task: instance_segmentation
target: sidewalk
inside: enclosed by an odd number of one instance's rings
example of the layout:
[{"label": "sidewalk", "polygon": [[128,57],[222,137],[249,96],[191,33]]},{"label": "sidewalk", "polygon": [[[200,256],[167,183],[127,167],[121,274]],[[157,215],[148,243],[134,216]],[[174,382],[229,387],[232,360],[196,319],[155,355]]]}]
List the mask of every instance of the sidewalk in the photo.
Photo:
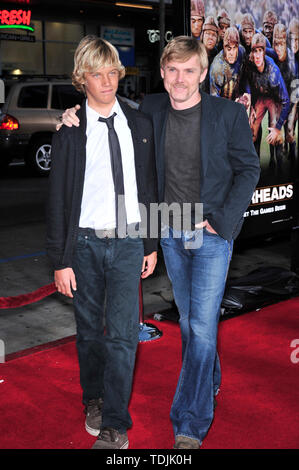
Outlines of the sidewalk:
[{"label": "sidewalk", "polygon": [[[0,237],[0,297],[7,297],[27,294],[53,282],[53,275],[45,253],[45,224],[41,222],[31,223],[1,228]],[[72,300],[57,293],[55,293],[39,301],[19,308],[5,309],[0,309],[0,339],[5,343],[5,354],[8,354],[74,335],[76,333],[72,305]],[[249,246],[236,247],[230,267],[229,277],[238,277],[246,274],[259,267],[267,265],[275,265],[290,269],[290,247],[286,239],[261,243],[257,246]],[[171,308],[173,299],[171,285],[167,276],[162,256],[159,251],[159,261],[154,275],[142,281],[144,314],[145,320],[154,314]]]}]

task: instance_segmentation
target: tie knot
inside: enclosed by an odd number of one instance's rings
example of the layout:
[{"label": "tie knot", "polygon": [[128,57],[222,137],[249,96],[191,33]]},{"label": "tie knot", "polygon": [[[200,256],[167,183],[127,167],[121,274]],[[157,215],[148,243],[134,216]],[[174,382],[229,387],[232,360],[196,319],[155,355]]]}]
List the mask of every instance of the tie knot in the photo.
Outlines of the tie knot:
[{"label": "tie knot", "polygon": [[107,123],[108,129],[113,129],[114,125],[114,118],[116,115],[115,111],[110,117],[106,118],[99,117],[98,120],[98,121]]}]

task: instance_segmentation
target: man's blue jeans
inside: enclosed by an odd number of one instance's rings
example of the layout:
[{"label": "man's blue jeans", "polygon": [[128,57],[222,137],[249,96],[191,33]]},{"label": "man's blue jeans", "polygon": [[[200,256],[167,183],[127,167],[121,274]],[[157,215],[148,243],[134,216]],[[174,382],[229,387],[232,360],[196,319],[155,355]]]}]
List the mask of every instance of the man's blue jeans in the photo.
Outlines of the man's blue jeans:
[{"label": "man's blue jeans", "polygon": [[109,238],[98,238],[93,230],[87,228],[87,234],[79,234],[74,257],[73,269],[76,277],[77,289],[74,293],[74,306],[77,329],[77,347],[80,369],[80,380],[83,391],[83,403],[95,398],[104,398],[102,413],[102,427],[112,427],[124,433],[132,424],[128,409],[128,404],[130,397],[139,329],[139,285],[144,251],[142,239],[138,238],[113,239]]},{"label": "man's blue jeans", "polygon": [[178,232],[169,227],[169,237],[160,239],[167,270],[173,289],[174,299],[179,310],[182,341],[182,367],[170,414],[175,435],[182,435],[196,439],[201,443],[208,431],[213,419],[214,411],[214,397],[217,393],[220,385],[220,365],[217,350],[217,334],[220,311],[232,250],[233,242],[229,242],[205,229],[192,232]]}]

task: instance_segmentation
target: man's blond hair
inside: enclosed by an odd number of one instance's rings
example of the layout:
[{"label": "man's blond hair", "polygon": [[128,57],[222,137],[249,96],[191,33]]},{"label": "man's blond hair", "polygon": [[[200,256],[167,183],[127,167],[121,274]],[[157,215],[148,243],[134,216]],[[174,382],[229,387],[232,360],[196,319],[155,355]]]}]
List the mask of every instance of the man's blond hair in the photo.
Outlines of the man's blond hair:
[{"label": "man's blond hair", "polygon": [[185,62],[195,55],[199,58],[201,69],[203,71],[209,67],[208,58],[206,50],[204,45],[202,42],[195,38],[187,36],[177,36],[168,43],[164,49],[160,61],[160,65],[162,70],[168,62],[173,61],[181,62]]},{"label": "man's blond hair", "polygon": [[84,73],[88,72],[93,73],[104,67],[114,66],[119,72],[119,79],[122,79],[125,75],[125,68],[120,61],[117,49],[107,41],[92,35],[88,35],[81,40],[75,52],[74,59],[74,67],[72,75],[72,82],[75,88],[80,92],[84,92]]}]

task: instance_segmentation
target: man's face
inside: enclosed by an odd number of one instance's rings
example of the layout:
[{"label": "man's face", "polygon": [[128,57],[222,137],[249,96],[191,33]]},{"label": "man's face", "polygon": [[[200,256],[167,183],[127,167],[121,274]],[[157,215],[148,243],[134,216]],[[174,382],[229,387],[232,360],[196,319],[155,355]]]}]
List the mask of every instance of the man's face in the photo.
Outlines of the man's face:
[{"label": "man's face", "polygon": [[287,54],[287,46],[286,41],[282,39],[283,40],[275,40],[273,46],[276,53],[280,62],[284,62],[286,58]]},{"label": "man's face", "polygon": [[197,54],[191,56],[191,58],[184,62],[171,61],[167,62],[163,68],[161,68],[161,75],[164,81],[164,86],[169,95],[172,106],[176,109],[187,109],[197,104],[200,100],[199,84],[204,80],[207,70],[202,71],[201,68],[199,58]]},{"label": "man's face", "polygon": [[205,46],[208,51],[212,50],[215,46],[217,41],[217,34],[215,31],[211,30],[205,30],[203,34],[203,42]]},{"label": "man's face", "polygon": [[231,44],[224,46],[224,55],[225,59],[229,64],[233,64],[236,62],[238,55],[238,45],[236,44]]},{"label": "man's face", "polygon": [[204,19],[202,16],[192,15],[191,18],[191,28],[192,36],[196,38],[199,38],[202,30],[203,22],[204,24]]},{"label": "man's face", "polygon": [[291,49],[294,54],[296,54],[298,52],[299,46],[299,36],[293,33],[292,32],[290,39],[291,45]]},{"label": "man's face", "polygon": [[264,67],[264,49],[261,47],[257,47],[253,50],[252,55],[253,53],[253,59],[254,63],[259,71],[262,71]]},{"label": "man's face", "polygon": [[222,23],[221,21],[219,22],[218,33],[220,40],[223,40],[225,32],[229,27],[230,26],[226,23]]},{"label": "man's face", "polygon": [[107,107],[110,105],[112,106],[115,100],[115,96],[118,88],[119,76],[119,72],[115,66],[107,66],[109,67],[104,67],[95,72],[90,73],[88,72],[84,74],[84,79],[85,89],[90,106],[96,108]]},{"label": "man's face", "polygon": [[251,45],[251,43],[254,33],[254,29],[250,27],[251,28],[247,27],[247,28],[242,29],[242,35],[246,45],[249,46]]},{"label": "man's face", "polygon": [[269,40],[270,42],[272,39],[274,27],[274,25],[273,23],[265,22],[263,24],[263,33]]}]

